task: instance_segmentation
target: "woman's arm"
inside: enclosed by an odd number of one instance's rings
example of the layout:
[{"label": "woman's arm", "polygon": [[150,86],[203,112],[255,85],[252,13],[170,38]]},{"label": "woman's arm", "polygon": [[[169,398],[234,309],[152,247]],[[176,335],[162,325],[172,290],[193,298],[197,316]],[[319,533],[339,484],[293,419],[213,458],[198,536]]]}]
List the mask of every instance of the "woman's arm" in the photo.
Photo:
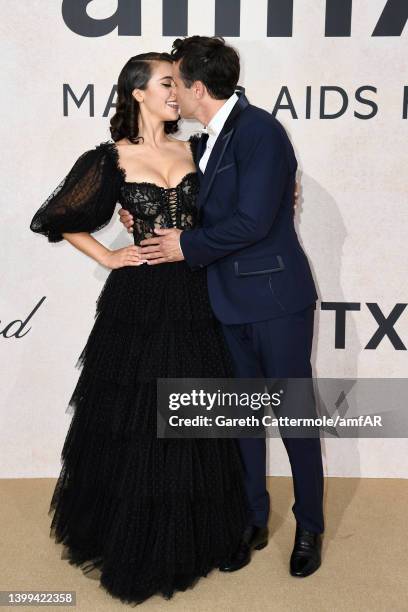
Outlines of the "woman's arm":
[{"label": "woman's arm", "polygon": [[76,248],[99,263],[112,269],[128,265],[140,265],[144,261],[139,257],[140,247],[132,245],[112,251],[89,234],[100,229],[108,224],[113,214],[119,195],[120,178],[115,162],[104,142],[94,149],[85,152],[78,158],[69,172],[33,216],[30,225],[32,231],[46,236],[49,242],[58,242],[65,239]]},{"label": "woman's arm", "polygon": [[139,266],[147,260],[140,258],[140,247],[133,245],[114,250],[110,250],[88,233],[84,232],[68,233],[65,232],[61,235],[71,244],[86,255],[90,257],[100,264],[105,266],[110,269],[114,269],[126,266]]},{"label": "woman's arm", "polygon": [[51,242],[61,242],[64,238],[63,233],[95,232],[108,224],[113,214],[119,195],[119,176],[113,160],[107,149],[106,145],[103,143],[94,149],[85,152],[78,158],[69,172],[35,213],[30,224],[30,228],[33,232],[44,235]]}]

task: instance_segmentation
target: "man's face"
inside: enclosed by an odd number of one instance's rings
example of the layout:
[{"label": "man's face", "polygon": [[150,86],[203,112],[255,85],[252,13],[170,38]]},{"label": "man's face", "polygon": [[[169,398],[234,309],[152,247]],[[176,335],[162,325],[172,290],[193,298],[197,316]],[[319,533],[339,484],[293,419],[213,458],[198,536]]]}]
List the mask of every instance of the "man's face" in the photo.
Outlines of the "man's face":
[{"label": "man's face", "polygon": [[181,77],[179,67],[181,60],[173,63],[172,67],[173,73],[173,79],[176,86],[176,91],[177,101],[179,105],[180,115],[184,118],[188,119],[195,118],[195,113],[198,105],[198,101],[194,94],[194,86],[187,88],[184,83]]}]

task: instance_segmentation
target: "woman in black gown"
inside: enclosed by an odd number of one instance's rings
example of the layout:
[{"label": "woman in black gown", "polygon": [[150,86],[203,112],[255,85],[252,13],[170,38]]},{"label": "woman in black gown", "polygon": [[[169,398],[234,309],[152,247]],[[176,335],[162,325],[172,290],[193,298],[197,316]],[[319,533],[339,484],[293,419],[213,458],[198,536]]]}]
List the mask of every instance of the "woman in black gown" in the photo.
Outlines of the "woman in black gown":
[{"label": "woman in black gown", "polygon": [[[156,377],[229,377],[233,371],[223,337],[208,300],[205,270],[192,272],[184,261],[154,266],[140,263],[137,246],[144,237],[151,237],[154,227],[192,228],[196,222],[197,175],[192,161],[196,137],[184,144],[168,135],[176,129],[178,114],[171,77],[170,55],[151,53],[133,57],[126,63],[119,77],[117,111],[111,120],[111,139],[82,154],[67,175],[31,219],[30,229],[47,237],[49,243],[65,239],[111,269],[96,303],[95,323],[76,365],[82,370],[69,403],[74,412],[61,455],[62,468],[50,503],[51,535],[65,546],[65,558],[85,571],[97,570],[103,588],[126,603],[139,603],[157,592],[169,599],[176,590],[185,590],[235,551],[245,525],[246,508],[241,459],[234,439],[162,439],[156,435]],[[154,133],[164,149],[157,148],[157,155],[182,176],[174,188],[159,186],[156,182],[127,180],[128,168],[121,167],[118,141],[139,150],[149,135],[150,120],[161,128]],[[117,201],[134,214],[134,245],[111,252],[89,235],[111,221]],[[133,93],[145,92],[146,107],[142,109]],[[157,176],[163,168],[158,158],[155,170]],[[183,173],[186,163],[191,171]]]}]

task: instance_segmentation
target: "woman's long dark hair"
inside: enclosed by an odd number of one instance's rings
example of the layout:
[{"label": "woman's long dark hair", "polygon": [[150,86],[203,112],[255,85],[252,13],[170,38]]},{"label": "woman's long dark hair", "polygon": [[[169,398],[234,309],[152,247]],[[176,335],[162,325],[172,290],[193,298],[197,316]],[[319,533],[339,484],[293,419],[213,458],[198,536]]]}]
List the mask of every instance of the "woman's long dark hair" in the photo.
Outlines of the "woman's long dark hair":
[{"label": "woman's long dark hair", "polygon": [[[115,141],[126,138],[134,144],[138,144],[143,137],[138,135],[138,122],[140,111],[140,105],[131,94],[135,88],[145,90],[152,73],[152,61],[166,61],[170,63],[174,61],[168,53],[151,52],[140,54],[132,57],[128,60],[122,69],[119,76],[117,86],[117,96],[116,111],[110,120],[110,126],[111,138]],[[173,133],[178,130],[178,120],[164,122],[164,130],[166,134]]]}]

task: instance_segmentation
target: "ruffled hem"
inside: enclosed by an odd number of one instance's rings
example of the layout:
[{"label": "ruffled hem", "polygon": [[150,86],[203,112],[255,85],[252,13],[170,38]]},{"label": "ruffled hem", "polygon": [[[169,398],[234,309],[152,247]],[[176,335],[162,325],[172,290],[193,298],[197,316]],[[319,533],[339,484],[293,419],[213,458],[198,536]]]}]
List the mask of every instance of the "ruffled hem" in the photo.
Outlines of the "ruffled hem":
[{"label": "ruffled hem", "polygon": [[101,583],[109,593],[127,603],[142,601],[157,592],[168,598],[176,591],[192,586],[200,576],[205,576],[230,554],[238,545],[245,519],[242,509],[242,492],[236,476],[230,475],[231,480],[236,482],[223,497],[205,494],[192,497],[182,493],[166,492],[159,495],[141,495],[133,498],[128,491],[121,497],[115,497],[99,483],[93,485],[71,481],[67,471],[61,474],[49,511],[53,516],[50,534],[56,542],[65,544],[64,556],[71,564],[79,566],[86,575],[98,569]]},{"label": "ruffled hem", "polygon": [[101,586],[124,603],[140,603],[155,593],[171,599],[175,591],[186,590],[216,567],[237,548],[246,520],[246,499],[243,484],[243,469],[236,441],[229,439],[157,439],[156,380],[157,376],[192,377],[228,377],[231,371],[231,362],[219,327],[212,314],[208,301],[205,279],[201,274],[193,280],[183,261],[183,266],[157,266],[157,270],[132,267],[119,269],[110,274],[98,299],[94,326],[77,362],[81,373],[69,403],[73,415],[62,451],[62,469],[52,497],[49,513],[53,515],[50,534],[65,547],[64,558],[87,574],[98,574]]}]

